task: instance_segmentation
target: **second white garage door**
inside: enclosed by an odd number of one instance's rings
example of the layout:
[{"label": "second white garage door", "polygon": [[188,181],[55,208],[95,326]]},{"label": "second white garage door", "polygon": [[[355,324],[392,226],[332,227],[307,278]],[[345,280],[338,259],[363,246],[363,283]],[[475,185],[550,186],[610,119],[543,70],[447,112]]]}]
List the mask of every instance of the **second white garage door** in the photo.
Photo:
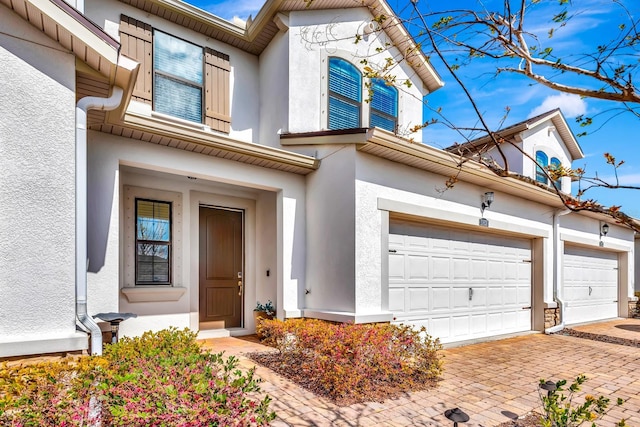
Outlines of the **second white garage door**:
[{"label": "second white garage door", "polygon": [[563,297],[566,305],[564,311],[566,324],[572,324],[613,318],[618,316],[618,257],[616,253],[594,249],[566,246],[564,251],[563,286]]},{"label": "second white garage door", "polygon": [[389,244],[389,310],[394,313],[395,321],[420,326],[426,326],[428,333],[446,343],[531,330],[531,240],[493,235],[488,232],[475,232],[404,222],[392,221],[390,225]]}]

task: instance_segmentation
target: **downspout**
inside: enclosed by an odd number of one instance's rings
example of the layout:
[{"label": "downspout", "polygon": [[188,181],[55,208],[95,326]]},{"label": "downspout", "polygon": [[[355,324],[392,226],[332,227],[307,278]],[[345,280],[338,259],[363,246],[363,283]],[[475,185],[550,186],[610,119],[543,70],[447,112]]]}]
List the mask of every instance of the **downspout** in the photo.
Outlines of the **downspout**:
[{"label": "downspout", "polygon": [[562,268],[562,254],[559,249],[561,244],[559,226],[559,217],[572,212],[570,209],[562,209],[555,212],[553,216],[553,300],[557,303],[560,310],[560,316],[561,320],[560,324],[549,328],[545,329],[545,333],[548,334],[555,333],[565,328],[565,317],[564,312],[565,304],[561,297],[559,290],[560,286],[560,280],[562,276],[561,268]]},{"label": "downspout", "polygon": [[123,91],[120,87],[113,86],[112,96],[107,98],[93,97],[84,97],[77,102],[76,111],[76,171],[75,180],[76,190],[75,199],[76,231],[76,315],[80,323],[90,332],[92,354],[102,355],[102,333],[100,328],[88,313],[87,308],[87,268],[88,264],[87,253],[87,127],[87,110],[101,110],[108,111],[117,108],[121,103]]}]

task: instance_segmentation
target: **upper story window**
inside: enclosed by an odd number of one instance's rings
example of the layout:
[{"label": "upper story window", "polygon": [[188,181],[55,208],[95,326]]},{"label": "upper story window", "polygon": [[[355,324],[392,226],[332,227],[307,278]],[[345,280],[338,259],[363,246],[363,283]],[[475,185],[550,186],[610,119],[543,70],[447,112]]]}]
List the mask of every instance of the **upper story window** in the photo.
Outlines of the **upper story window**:
[{"label": "upper story window", "polygon": [[144,199],[136,199],[135,203],[136,215],[136,264],[135,281],[137,285],[143,284],[154,285],[163,284],[170,285],[171,281],[170,269],[171,263],[171,203]]},{"label": "upper story window", "polygon": [[334,57],[329,57],[329,72],[328,83],[329,87],[328,126],[329,129],[339,129],[356,128],[361,127],[362,82],[362,76],[358,69],[352,64],[345,60]]},{"label": "upper story window", "polygon": [[548,156],[542,151],[536,151],[536,181],[541,183],[548,184],[548,180],[546,175],[544,169],[548,164]]},{"label": "upper story window", "polygon": [[153,84],[154,95],[153,100],[154,110],[163,113],[195,122],[202,122],[203,118],[202,100],[203,92],[203,61],[204,57],[202,48],[193,44],[156,30],[154,33],[153,60],[154,79]]},{"label": "upper story window", "polygon": [[371,80],[371,84],[370,88],[372,92],[372,98],[370,104],[370,127],[377,127],[388,130],[392,132],[396,132],[398,117],[398,92],[397,88],[386,84],[385,80],[378,78]]},{"label": "upper story window", "polygon": [[121,49],[122,54],[139,62],[140,67],[132,95],[134,99],[153,105],[154,111],[191,121],[208,125],[212,130],[230,133],[230,69],[229,56],[207,47],[202,47],[178,38],[153,28],[149,25],[135,19],[122,15],[120,27]]},{"label": "upper story window", "polygon": [[[550,167],[552,170],[556,170],[560,168],[561,166],[561,162],[558,158],[552,157],[550,161]],[[557,188],[560,189],[561,187],[561,179],[557,179],[554,183]]]}]

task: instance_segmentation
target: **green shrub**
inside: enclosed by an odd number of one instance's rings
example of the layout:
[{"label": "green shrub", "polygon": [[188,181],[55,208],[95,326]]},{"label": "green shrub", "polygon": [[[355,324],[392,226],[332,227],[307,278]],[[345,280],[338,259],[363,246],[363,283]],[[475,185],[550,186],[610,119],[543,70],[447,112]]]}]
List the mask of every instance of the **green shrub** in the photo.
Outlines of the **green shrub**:
[{"label": "green shrub", "polygon": [[276,415],[269,410],[270,397],[255,400],[255,393],[259,391],[258,381],[254,376],[254,370],[244,373],[237,368],[238,360],[233,357],[223,358],[221,354],[212,354],[201,349],[192,331],[171,329],[154,333],[148,332],[138,338],[124,338],[118,344],[107,346],[103,357],[88,357],[14,368],[3,365],[0,371],[0,425],[23,426],[87,426],[99,421],[106,426],[233,426],[267,425]]},{"label": "green shrub", "polygon": [[[579,375],[571,385],[566,389],[563,387],[567,384],[567,380],[561,380],[555,383],[556,390],[549,391],[547,395],[540,390],[540,396],[542,403],[544,415],[540,418],[541,426],[546,427],[576,427],[586,423],[593,427],[597,426],[595,421],[599,420],[607,413],[610,403],[610,399],[603,396],[595,397],[591,395],[585,395],[583,404],[577,404],[573,402],[574,394],[579,391],[582,385],[587,379],[585,375]],[[622,427],[627,426],[624,419],[618,422],[615,426]],[[624,403],[622,399],[618,398],[616,402],[618,406]],[[540,385],[545,384],[545,379],[540,379]]]},{"label": "green shrub", "polygon": [[424,329],[418,330],[403,325],[381,324],[335,324],[313,319],[292,319],[285,322],[277,320],[264,320],[258,327],[266,344],[279,349],[279,371],[294,379],[303,378],[306,386],[323,395],[339,401],[361,401],[387,395],[398,391],[421,389],[432,385],[442,372],[442,363],[438,352],[441,347],[438,341],[431,338]]}]

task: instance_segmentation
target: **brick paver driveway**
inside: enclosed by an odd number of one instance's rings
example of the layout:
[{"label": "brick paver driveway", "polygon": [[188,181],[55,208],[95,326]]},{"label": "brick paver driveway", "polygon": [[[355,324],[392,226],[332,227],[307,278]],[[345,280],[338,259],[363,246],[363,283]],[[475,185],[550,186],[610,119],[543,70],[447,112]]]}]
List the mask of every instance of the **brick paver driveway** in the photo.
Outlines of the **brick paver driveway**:
[{"label": "brick paver driveway", "polygon": [[[448,426],[453,425],[442,415],[447,408],[460,407],[472,417],[467,426],[494,426],[509,420],[500,411],[510,411],[521,415],[539,408],[537,384],[540,378],[557,380],[563,378],[570,380],[582,372],[589,378],[582,391],[597,395],[625,398],[626,402],[621,408],[614,408],[598,426],[612,426],[623,416],[629,426],[640,426],[640,349],[632,347],[558,335],[531,334],[519,337],[449,349],[445,351],[445,375],[437,388],[421,392],[408,393],[400,398],[388,400],[382,403],[369,403],[340,407],[305,390],[265,368],[258,366],[257,373],[264,381],[261,388],[273,398],[272,408],[279,414],[273,426],[370,426],[377,425],[400,426],[414,425],[433,426]],[[629,338],[640,338],[640,319],[622,319],[615,321],[580,327],[584,331],[622,336]],[[206,340],[206,346],[216,351],[225,350],[227,354],[239,354],[244,367],[254,366],[251,361],[241,356],[243,352],[266,349],[259,344],[234,338]]]}]

